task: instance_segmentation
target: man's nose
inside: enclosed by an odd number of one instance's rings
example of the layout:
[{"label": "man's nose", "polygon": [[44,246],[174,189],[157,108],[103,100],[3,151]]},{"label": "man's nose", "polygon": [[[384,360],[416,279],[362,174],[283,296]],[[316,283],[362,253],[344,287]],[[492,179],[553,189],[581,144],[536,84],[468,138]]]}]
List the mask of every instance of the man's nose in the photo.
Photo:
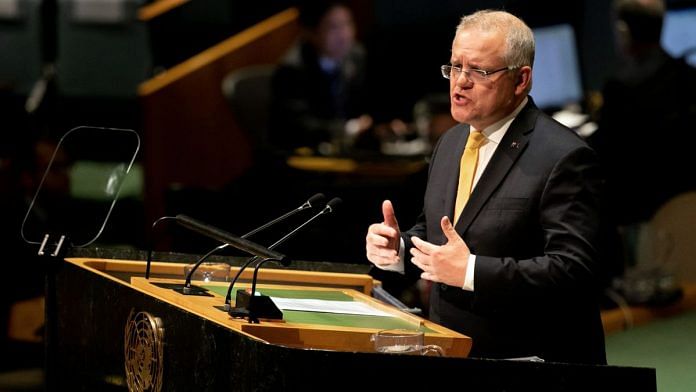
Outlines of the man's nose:
[{"label": "man's nose", "polygon": [[458,73],[454,79],[455,83],[455,85],[462,87],[471,86],[473,83],[469,77],[469,73],[463,70],[462,71]]}]

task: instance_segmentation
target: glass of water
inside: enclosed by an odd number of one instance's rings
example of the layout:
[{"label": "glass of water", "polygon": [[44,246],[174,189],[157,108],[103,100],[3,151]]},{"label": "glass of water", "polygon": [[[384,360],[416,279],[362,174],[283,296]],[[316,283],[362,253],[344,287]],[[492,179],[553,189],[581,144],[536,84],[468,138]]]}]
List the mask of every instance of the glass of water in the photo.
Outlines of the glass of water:
[{"label": "glass of water", "polygon": [[[205,282],[216,281],[229,281],[230,277],[230,265],[224,263],[208,262],[204,262],[197,268],[192,277],[192,281],[201,281]],[[184,267],[184,277],[188,276],[191,270],[194,266],[194,264],[189,264]]]},{"label": "glass of water", "polygon": [[374,343],[375,351],[385,353],[403,354],[412,355],[427,355],[433,353],[442,357],[444,353],[442,347],[435,345],[424,345],[424,332],[417,330],[393,329],[388,330],[383,330],[376,333],[371,338]]}]

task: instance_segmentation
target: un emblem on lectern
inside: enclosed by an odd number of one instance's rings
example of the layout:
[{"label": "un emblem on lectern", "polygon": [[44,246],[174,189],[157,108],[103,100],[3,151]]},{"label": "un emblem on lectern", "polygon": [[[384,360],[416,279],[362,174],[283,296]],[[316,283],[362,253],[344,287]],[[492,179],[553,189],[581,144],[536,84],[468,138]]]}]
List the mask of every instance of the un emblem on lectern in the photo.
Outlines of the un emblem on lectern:
[{"label": "un emblem on lectern", "polygon": [[143,392],[148,391],[161,391],[162,387],[163,367],[163,330],[161,319],[153,316],[146,312],[140,312],[136,314],[135,310],[131,310],[130,314],[125,327],[125,341],[124,345],[125,355],[125,367],[127,383],[129,391]]}]

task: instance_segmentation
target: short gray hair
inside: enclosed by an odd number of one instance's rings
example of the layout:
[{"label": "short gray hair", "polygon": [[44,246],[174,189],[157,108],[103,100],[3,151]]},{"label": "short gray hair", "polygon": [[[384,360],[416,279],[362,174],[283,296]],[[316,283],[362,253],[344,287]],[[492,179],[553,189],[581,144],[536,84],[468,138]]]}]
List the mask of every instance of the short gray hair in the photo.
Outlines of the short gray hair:
[{"label": "short gray hair", "polygon": [[469,15],[463,16],[457,28],[456,33],[457,35],[464,30],[475,29],[482,31],[494,31],[503,33],[506,38],[506,48],[503,59],[507,65],[518,68],[524,66],[533,66],[535,51],[535,43],[533,34],[531,30],[522,20],[511,14],[505,11],[487,10],[482,10]]}]

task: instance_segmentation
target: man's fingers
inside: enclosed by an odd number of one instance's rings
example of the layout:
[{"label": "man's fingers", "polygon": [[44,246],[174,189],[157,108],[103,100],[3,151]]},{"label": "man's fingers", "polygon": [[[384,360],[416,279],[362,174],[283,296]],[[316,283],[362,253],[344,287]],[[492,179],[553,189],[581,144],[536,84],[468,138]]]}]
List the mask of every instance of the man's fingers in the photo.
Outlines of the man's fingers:
[{"label": "man's fingers", "polygon": [[429,255],[427,255],[417,248],[415,247],[413,247],[409,250],[412,257],[421,257],[419,258],[424,259]]},{"label": "man's fingers", "polygon": [[380,266],[385,266],[398,263],[399,262],[399,258],[396,252],[388,250],[390,249],[378,248],[372,248],[368,247],[367,252],[367,259],[371,261],[371,262]]},{"label": "man's fingers", "polygon": [[382,205],[382,210],[384,222],[385,225],[389,226],[398,230],[398,224],[392,204],[390,200],[385,200]]},{"label": "man's fingers", "polygon": [[398,252],[392,246],[391,248],[389,239],[381,235],[376,234],[370,231],[366,237],[366,250],[368,257],[371,261],[377,261],[370,258],[373,256],[380,259],[380,264],[384,260],[389,260],[389,264],[398,261]]},{"label": "man's fingers", "polygon": [[375,255],[369,255],[369,260],[376,265],[383,267],[393,265],[397,263],[395,260]]},{"label": "man's fingers", "polygon": [[375,235],[384,237],[388,240],[397,239],[398,235],[397,230],[391,227],[384,224],[378,223],[380,224],[373,224],[369,227],[368,232],[368,236]]},{"label": "man's fingers", "polygon": [[368,260],[380,267],[388,266],[399,262],[399,258],[398,253],[400,232],[392,204],[389,200],[385,200],[382,205],[382,210],[384,222],[370,225],[366,238],[366,251]]},{"label": "man's fingers", "polygon": [[438,282],[439,281],[437,277],[433,274],[429,272],[424,272],[420,275],[421,279],[422,279],[434,282]]},{"label": "man's fingers", "polygon": [[416,248],[411,248],[410,252],[412,256],[410,261],[419,268],[424,271],[429,271],[432,267],[432,259],[427,255],[422,252]]},{"label": "man's fingers", "polygon": [[389,245],[389,239],[381,235],[380,235],[373,233],[368,233],[366,240],[368,246],[371,245],[381,247],[388,247]]},{"label": "man's fingers", "polygon": [[415,236],[412,236],[411,239],[414,246],[419,250],[425,254],[429,255],[436,251],[439,247],[439,246],[432,244],[421,239]]},{"label": "man's fingers", "polygon": [[447,237],[448,241],[456,241],[461,240],[461,238],[454,228],[451,222],[447,216],[443,216],[441,220],[441,228],[445,236]]},{"label": "man's fingers", "polygon": [[398,254],[395,250],[384,247],[370,246],[369,244],[366,249],[367,253],[381,257],[396,259],[398,258]]}]

